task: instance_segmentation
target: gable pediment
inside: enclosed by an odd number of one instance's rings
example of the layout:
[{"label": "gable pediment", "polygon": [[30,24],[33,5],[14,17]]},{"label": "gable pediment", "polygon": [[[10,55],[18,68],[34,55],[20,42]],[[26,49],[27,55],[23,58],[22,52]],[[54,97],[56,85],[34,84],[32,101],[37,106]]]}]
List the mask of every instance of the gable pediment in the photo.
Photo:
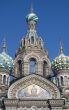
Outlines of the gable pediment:
[{"label": "gable pediment", "polygon": [[40,76],[33,74],[22,78],[11,85],[8,91],[8,98],[12,98],[12,99],[16,98],[14,99],[19,98],[36,98],[39,97],[37,98],[51,99],[53,98],[54,99],[60,98],[60,93],[57,87],[52,83],[48,80]]}]

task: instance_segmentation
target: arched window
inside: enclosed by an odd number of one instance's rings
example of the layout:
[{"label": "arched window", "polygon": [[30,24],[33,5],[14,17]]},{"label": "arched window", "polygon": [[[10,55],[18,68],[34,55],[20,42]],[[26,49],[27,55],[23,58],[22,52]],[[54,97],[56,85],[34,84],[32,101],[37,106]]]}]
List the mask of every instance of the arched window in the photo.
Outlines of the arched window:
[{"label": "arched window", "polygon": [[19,69],[18,67],[19,71],[21,77],[22,74],[22,61],[20,59],[18,62]]},{"label": "arched window", "polygon": [[63,85],[63,77],[61,75],[61,85]]},{"label": "arched window", "polygon": [[25,37],[24,39],[24,47],[25,45]]},{"label": "arched window", "polygon": [[3,84],[6,84],[6,75],[4,75],[3,78]]},{"label": "arched window", "polygon": [[30,38],[28,41],[30,45]]},{"label": "arched window", "polygon": [[31,36],[31,44],[34,44],[34,36]]},{"label": "arched window", "polygon": [[30,74],[35,73],[36,73],[36,61],[33,57],[32,59],[31,57],[29,65],[29,70]]},{"label": "arched window", "polygon": [[43,63],[43,75],[47,74],[46,73],[47,63],[45,60]]}]

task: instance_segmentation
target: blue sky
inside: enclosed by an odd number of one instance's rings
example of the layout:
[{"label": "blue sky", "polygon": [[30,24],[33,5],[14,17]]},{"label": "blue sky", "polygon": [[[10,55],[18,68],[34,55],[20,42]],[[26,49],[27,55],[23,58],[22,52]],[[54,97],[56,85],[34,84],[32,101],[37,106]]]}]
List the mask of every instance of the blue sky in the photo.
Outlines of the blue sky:
[{"label": "blue sky", "polygon": [[[63,42],[63,46],[65,55],[69,55],[69,0],[33,0],[34,9],[34,11],[37,15],[39,19],[38,21],[37,28],[36,27],[38,35],[41,36],[44,42],[45,49],[46,48],[47,48],[49,55],[50,60],[52,61],[55,57],[59,55],[60,38],[62,38]],[[6,34],[7,46],[7,50],[9,55],[14,58],[15,54],[16,51],[19,46],[20,41],[25,35],[27,31],[27,24],[25,19],[26,15],[30,12],[30,8],[31,2],[32,0],[0,0],[0,47],[2,46],[3,38],[4,38],[4,34]]]}]

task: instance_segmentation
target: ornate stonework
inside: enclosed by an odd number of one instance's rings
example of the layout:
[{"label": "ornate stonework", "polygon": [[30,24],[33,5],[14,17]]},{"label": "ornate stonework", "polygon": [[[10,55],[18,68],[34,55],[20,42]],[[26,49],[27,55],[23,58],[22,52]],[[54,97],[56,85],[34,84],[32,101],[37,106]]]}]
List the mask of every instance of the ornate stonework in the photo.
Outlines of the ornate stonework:
[{"label": "ornate stonework", "polygon": [[60,98],[60,93],[58,89],[54,84],[49,82],[48,80],[41,77],[37,75],[32,74],[32,75],[27,76],[19,80],[10,86],[9,90],[8,91],[8,98],[14,98],[15,100],[16,96],[16,92],[22,88],[22,89],[27,87],[33,84],[37,85],[44,89],[45,91],[45,89],[49,91],[52,95],[52,98],[56,99],[54,98]]},{"label": "ornate stonework", "polygon": [[[2,97],[0,106],[1,110],[69,110],[69,58],[62,54],[62,46],[61,49],[61,55],[55,59],[51,65],[50,59],[49,59],[47,50],[44,49],[44,44],[42,38],[39,36],[38,35],[36,30],[35,29],[38,18],[36,14],[31,11],[31,12],[26,18],[26,19],[28,26],[28,30],[26,35],[21,41],[20,46],[17,51],[15,56],[14,63],[12,71],[6,71],[5,72],[3,68],[0,69],[0,81],[3,82],[7,82],[3,85],[1,83],[0,88],[0,97]],[[6,87],[8,86],[7,80],[8,82],[9,73],[10,73],[12,72],[11,76],[13,76],[13,80],[10,82],[9,88]],[[1,66],[3,67],[4,65],[2,64],[3,62],[1,61]],[[6,73],[6,79],[4,76]],[[4,78],[6,80],[3,80],[3,76]],[[5,85],[7,84],[7,86]],[[8,89],[8,93],[7,90]]]},{"label": "ornate stonework", "polygon": [[[12,108],[12,107],[16,109],[18,108],[22,108],[22,110],[25,108],[28,109],[29,108],[30,109],[34,107],[35,108],[37,108],[40,109],[38,108],[45,110],[43,109],[47,110],[45,109],[49,110],[48,109],[50,110],[50,105],[52,109],[52,110],[56,109],[54,110],[62,110],[64,105],[64,100],[32,100],[34,99],[28,100],[29,99],[25,100],[27,99],[19,100],[21,99],[17,100],[13,99],[14,100],[7,99],[9,100],[5,100],[5,104],[7,108],[11,108],[9,109],[12,110],[10,109],[15,110],[13,109]],[[33,105],[33,106],[32,107],[32,105]],[[35,110],[36,110],[37,109],[35,109]]]}]

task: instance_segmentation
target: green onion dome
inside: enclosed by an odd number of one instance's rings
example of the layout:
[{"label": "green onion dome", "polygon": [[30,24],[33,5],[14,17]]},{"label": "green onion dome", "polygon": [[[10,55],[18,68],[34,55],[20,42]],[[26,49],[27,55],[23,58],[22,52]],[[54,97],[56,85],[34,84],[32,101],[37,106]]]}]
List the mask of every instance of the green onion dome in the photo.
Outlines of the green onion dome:
[{"label": "green onion dome", "polygon": [[36,14],[32,12],[26,16],[26,21],[29,22],[32,20],[36,22],[38,21],[38,18]]},{"label": "green onion dome", "polygon": [[0,56],[0,68],[6,68],[6,65]]},{"label": "green onion dome", "polygon": [[13,64],[13,59],[8,55],[4,52],[3,51],[0,55],[0,68],[2,68],[12,70],[14,63]]},{"label": "green onion dome", "polygon": [[69,70],[69,57],[64,55],[62,52],[59,56],[54,59],[51,66],[53,71],[56,71],[54,72],[61,70]]},{"label": "green onion dome", "polygon": [[0,68],[3,68],[5,71],[7,69],[11,71],[12,70],[14,65],[13,60],[6,52],[6,48],[7,50],[6,45],[6,38],[4,37],[3,45],[2,49],[2,53],[0,53]]}]

